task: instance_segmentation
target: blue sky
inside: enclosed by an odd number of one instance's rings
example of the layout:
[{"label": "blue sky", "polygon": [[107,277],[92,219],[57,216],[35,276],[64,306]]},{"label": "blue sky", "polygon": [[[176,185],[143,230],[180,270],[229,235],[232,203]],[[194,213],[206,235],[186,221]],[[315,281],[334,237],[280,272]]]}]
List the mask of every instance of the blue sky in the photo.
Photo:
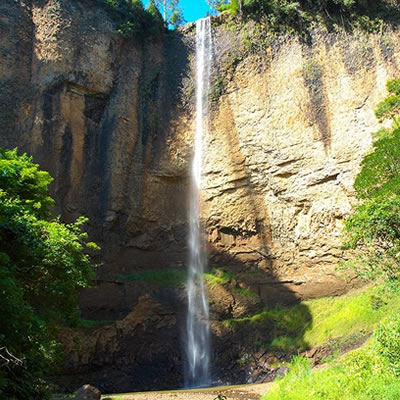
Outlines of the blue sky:
[{"label": "blue sky", "polygon": [[[184,12],[184,17],[187,22],[191,22],[196,20],[205,16],[207,12],[211,11],[208,5],[206,0],[180,0],[180,5]],[[144,0],[143,2],[146,6],[149,2],[148,0]]]},{"label": "blue sky", "polygon": [[180,4],[184,11],[184,16],[187,22],[191,22],[196,20],[205,16],[208,11],[211,11],[206,1],[207,0],[180,0]]}]

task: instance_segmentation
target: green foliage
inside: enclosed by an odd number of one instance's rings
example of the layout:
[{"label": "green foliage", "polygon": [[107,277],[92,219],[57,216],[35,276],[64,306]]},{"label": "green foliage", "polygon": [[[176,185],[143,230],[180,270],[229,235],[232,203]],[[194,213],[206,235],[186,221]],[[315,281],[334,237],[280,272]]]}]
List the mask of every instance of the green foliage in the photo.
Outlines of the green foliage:
[{"label": "green foliage", "polygon": [[8,351],[16,357],[24,360],[24,365],[0,369],[0,396],[10,399],[46,399],[47,395],[43,377],[57,360],[58,348],[55,340],[56,324],[69,322],[77,316],[78,288],[86,287],[93,274],[90,258],[85,252],[89,247],[96,249],[96,245],[86,243],[87,234],[82,231],[82,225],[87,221],[84,217],[71,224],[63,224],[57,219],[51,219],[50,207],[53,203],[47,192],[48,186],[52,179],[46,172],[38,170],[38,166],[26,154],[18,156],[17,151],[0,149],[0,291],[2,300],[0,304],[0,316],[5,323],[0,326],[0,347],[6,347]]},{"label": "green foliage", "polygon": [[171,285],[180,286],[185,284],[186,280],[186,271],[182,269],[164,269],[166,270],[146,271],[136,274],[124,275],[120,275],[116,278],[123,280],[134,281],[143,281],[159,285]]},{"label": "green foliage", "polygon": [[38,165],[32,163],[31,158],[25,154],[19,157],[17,155],[17,150],[6,150],[0,148],[0,191],[7,190],[7,197],[20,200],[22,206],[40,217],[48,217],[50,214],[50,207],[54,206],[54,201],[48,194],[48,186],[53,180],[47,172],[38,170]]},{"label": "green foliage", "polygon": [[[365,400],[369,399],[376,400],[398,399],[400,395],[400,318],[397,314],[400,303],[400,294],[399,285],[385,285],[375,286],[355,292],[339,298],[322,299],[306,302],[313,317],[313,326],[305,334],[305,340],[314,346],[325,342],[329,337],[334,337],[339,333],[343,336],[342,345],[364,334],[374,331],[374,335],[364,346],[341,357],[336,357],[323,369],[311,370],[309,361],[300,357],[295,357],[289,366],[290,370],[286,377],[275,382],[269,393],[262,398],[266,400],[289,400],[322,399],[338,400],[343,399]],[[351,334],[358,331],[359,335]]]},{"label": "green foliage", "polygon": [[400,8],[397,3],[390,0],[380,0],[374,1],[362,0],[251,0],[232,0],[227,4],[222,4],[221,10],[229,10],[233,17],[240,12],[245,19],[253,19],[264,24],[267,31],[282,32],[290,32],[294,31],[306,33],[311,29],[314,23],[322,23],[330,29],[351,29],[360,28],[369,31],[381,31],[384,21],[395,22],[400,13]]},{"label": "green foliage", "polygon": [[400,271],[399,264],[400,240],[400,196],[388,198],[379,198],[366,201],[364,204],[358,207],[356,213],[346,220],[347,237],[346,248],[358,249],[358,257],[353,266],[359,276],[369,280],[373,280],[381,277],[393,279],[397,279]]},{"label": "green foliage", "polygon": [[229,4],[220,6],[219,9],[225,11],[225,10],[229,10],[230,14],[233,16],[237,15],[239,13],[240,9],[240,1],[242,0],[231,0]]},{"label": "green foliage", "polygon": [[286,377],[274,384],[271,390],[263,399],[268,400],[290,400],[321,399],[338,400],[342,399],[363,400],[371,399],[376,400],[396,399],[400,393],[400,383],[396,377],[388,371],[386,361],[375,351],[375,342],[371,341],[360,349],[352,352],[343,359],[339,359],[331,367],[320,370],[312,371],[308,360],[296,358],[290,365],[290,371]]},{"label": "green foliage", "polygon": [[225,285],[236,279],[236,277],[233,273],[217,268],[216,268],[204,274],[204,278],[205,280],[211,288],[213,288],[219,285]]},{"label": "green foliage", "polygon": [[396,375],[400,377],[400,317],[397,312],[395,313],[391,313],[390,317],[381,322],[378,328],[375,332],[375,336],[377,343],[377,348],[379,353],[388,361],[391,368]]},{"label": "green foliage", "polygon": [[207,0],[207,2],[211,9],[212,9],[216,11],[223,11],[225,7],[229,4],[229,1],[227,0]]},{"label": "green foliage", "polygon": [[376,117],[380,119],[396,116],[399,112],[400,98],[400,79],[388,81],[386,86],[388,91],[391,95],[390,95],[383,101],[379,103],[375,112]]},{"label": "green foliage", "polygon": [[153,1],[151,1],[147,10],[143,6],[142,0],[96,0],[103,4],[104,4],[109,14],[117,25],[118,32],[123,36],[127,38],[135,37],[135,38],[158,37],[161,35],[164,30],[164,24],[161,16],[155,6]]},{"label": "green foliage", "polygon": [[182,25],[185,21],[183,15],[183,11],[179,4],[179,0],[154,0],[155,4],[159,10],[162,10],[164,22],[166,26],[170,25],[177,26]]},{"label": "green foliage", "polygon": [[259,296],[257,294],[250,290],[245,288],[240,287],[236,287],[238,288],[235,288],[235,292],[245,297],[248,297],[257,300],[259,299]]},{"label": "green foliage", "polygon": [[179,26],[184,24],[185,22],[185,20],[183,16],[183,11],[181,10],[177,10],[177,9],[172,12],[170,20],[171,25],[175,26]]},{"label": "green foliage", "polygon": [[373,338],[359,349],[349,353],[343,358],[336,359],[328,368],[312,371],[308,360],[295,357],[290,365],[290,371],[286,377],[274,384],[271,390],[263,399],[268,400],[284,400],[325,399],[338,400],[343,399],[365,400],[369,399],[376,400],[398,399],[400,395],[400,382],[398,378],[400,362],[400,318],[392,313],[392,317],[380,323]]},{"label": "green foliage", "polygon": [[362,202],[346,222],[346,231],[347,237],[344,246],[350,249],[357,249],[359,257],[354,265],[359,275],[372,280],[382,276],[395,280],[399,275],[400,233],[400,126],[395,115],[398,111],[398,100],[392,101],[400,91],[400,80],[388,81],[387,88],[392,94],[379,104],[376,114],[381,117],[388,116],[393,116],[393,126],[391,130],[381,130],[375,135],[379,138],[374,144],[373,151],[366,155],[361,163],[362,168],[356,179],[354,186],[358,196]]},{"label": "green foliage", "polygon": [[154,0],[151,0],[150,2],[147,10],[153,22],[150,27],[150,31],[154,36],[158,36],[163,32],[164,28],[164,23],[163,18],[159,10],[156,5]]},{"label": "green foliage", "polygon": [[319,346],[334,338],[339,343],[359,336],[360,332],[364,335],[373,331],[381,319],[392,309],[400,307],[400,294],[396,288],[392,289],[386,284],[380,287],[372,287],[339,297],[332,297],[306,301],[300,304],[288,307],[278,307],[267,309],[250,317],[227,320],[222,323],[225,328],[237,332],[243,333],[243,337],[250,337],[254,331],[265,332],[262,346],[271,350],[294,351],[304,351],[311,347]]},{"label": "green foliage", "polygon": [[360,199],[377,198],[396,194],[400,192],[400,151],[399,147],[400,141],[400,128],[396,127],[391,131],[379,131],[380,137],[374,144],[373,151],[365,156],[361,164],[362,169],[356,178],[354,187]]},{"label": "green foliage", "polygon": [[247,340],[253,336],[255,332],[263,332],[262,343],[256,344],[272,350],[283,350],[287,351],[296,349],[300,351],[309,347],[304,340],[304,334],[312,325],[312,319],[308,309],[303,303],[292,307],[275,307],[249,317],[226,320],[222,322],[222,325],[233,332],[239,333]]}]

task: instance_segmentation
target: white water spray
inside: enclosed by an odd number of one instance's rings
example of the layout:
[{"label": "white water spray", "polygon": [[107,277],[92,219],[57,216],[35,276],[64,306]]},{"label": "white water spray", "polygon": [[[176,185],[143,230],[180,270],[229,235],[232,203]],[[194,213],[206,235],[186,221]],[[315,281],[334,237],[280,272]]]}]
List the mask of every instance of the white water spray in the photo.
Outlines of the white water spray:
[{"label": "white water spray", "polygon": [[210,75],[212,55],[212,47],[211,24],[210,18],[205,18],[197,21],[196,26],[196,129],[190,198],[189,219],[189,246],[190,254],[187,285],[188,299],[187,330],[187,339],[186,348],[187,366],[185,372],[185,387],[192,387],[208,386],[210,382],[209,366],[210,362],[210,342],[209,313],[208,302],[203,277],[206,261],[204,249],[204,243],[200,221],[200,207],[199,198],[201,185],[202,167],[202,141],[208,130],[208,97],[210,85]]}]

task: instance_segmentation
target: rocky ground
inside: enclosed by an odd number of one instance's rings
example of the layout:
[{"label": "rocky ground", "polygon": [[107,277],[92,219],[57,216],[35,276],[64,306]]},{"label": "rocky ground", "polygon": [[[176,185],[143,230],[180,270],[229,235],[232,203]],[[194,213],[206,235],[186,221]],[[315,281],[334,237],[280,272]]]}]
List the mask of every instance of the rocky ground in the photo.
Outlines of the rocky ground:
[{"label": "rocky ground", "polygon": [[[178,400],[226,400],[230,399],[253,400],[259,399],[261,397],[268,391],[272,383],[263,383],[265,384],[243,385],[196,389],[184,390],[160,391],[131,393],[127,394],[105,395],[101,396],[101,400],[165,400],[169,399]],[[97,395],[100,396],[95,388],[87,385],[88,389],[86,387],[84,399],[98,399]],[[76,392],[74,398],[64,397],[56,397],[52,400],[71,400],[79,398]]]},{"label": "rocky ground", "polygon": [[269,390],[271,383],[264,383],[266,384],[249,385],[233,386],[213,388],[188,390],[161,392],[149,392],[135,393],[123,395],[111,396],[102,396],[103,400],[109,399],[122,400],[165,400],[169,399],[178,400],[222,400],[233,399],[252,400],[258,399],[262,396]]}]

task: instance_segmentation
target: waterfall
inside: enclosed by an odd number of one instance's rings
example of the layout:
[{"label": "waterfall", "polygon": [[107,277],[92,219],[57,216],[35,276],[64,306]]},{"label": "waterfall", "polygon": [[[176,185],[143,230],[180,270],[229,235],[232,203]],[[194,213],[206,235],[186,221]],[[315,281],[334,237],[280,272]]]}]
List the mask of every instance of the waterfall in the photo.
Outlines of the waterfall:
[{"label": "waterfall", "polygon": [[204,240],[200,222],[200,194],[202,170],[202,141],[208,130],[208,97],[210,85],[210,75],[212,51],[211,21],[209,17],[196,21],[196,128],[193,163],[192,168],[189,215],[189,248],[190,254],[188,270],[187,291],[188,295],[187,332],[186,350],[187,364],[185,372],[185,387],[192,387],[207,386],[210,382],[209,366],[210,362],[210,337],[208,301],[203,279],[203,275],[206,264],[206,257],[204,249]]}]

